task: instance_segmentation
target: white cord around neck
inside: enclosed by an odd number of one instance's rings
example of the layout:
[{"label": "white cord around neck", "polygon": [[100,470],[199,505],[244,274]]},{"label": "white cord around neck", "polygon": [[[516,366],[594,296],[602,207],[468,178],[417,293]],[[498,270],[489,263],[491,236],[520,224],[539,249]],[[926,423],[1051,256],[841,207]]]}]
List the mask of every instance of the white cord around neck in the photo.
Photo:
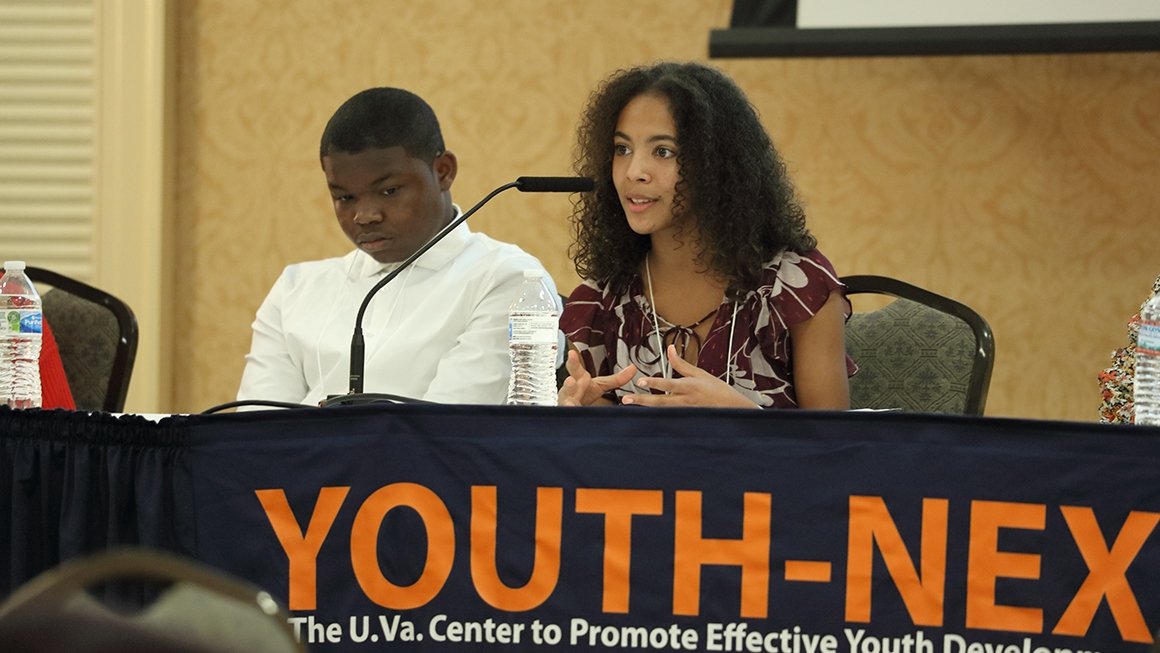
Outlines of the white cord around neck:
[{"label": "white cord around neck", "polygon": [[659,329],[659,321],[656,310],[648,256],[646,255],[645,259],[646,273],[646,277],[649,295],[649,303],[652,314],[654,327],[654,336],[657,342],[657,349],[662,370],[662,374],[665,379],[671,378],[667,362],[667,356]]},{"label": "white cord around neck", "polygon": [[[654,336],[657,342],[657,349],[659,353],[663,378],[671,379],[671,372],[668,365],[663,339],[660,333],[658,316],[656,310],[649,262],[647,254],[645,258],[646,278],[649,296],[649,303],[652,314],[654,329]],[[731,385],[732,374],[730,365],[733,358],[733,350],[736,318],[739,306],[738,302],[734,301],[732,313],[730,320],[730,334],[725,359],[725,381],[727,385]]]}]

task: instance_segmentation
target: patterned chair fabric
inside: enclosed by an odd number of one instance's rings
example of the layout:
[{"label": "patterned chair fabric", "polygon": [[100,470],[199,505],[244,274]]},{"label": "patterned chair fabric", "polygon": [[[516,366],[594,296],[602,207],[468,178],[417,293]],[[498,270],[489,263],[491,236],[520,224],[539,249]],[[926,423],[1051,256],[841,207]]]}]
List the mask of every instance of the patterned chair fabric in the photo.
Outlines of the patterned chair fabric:
[{"label": "patterned chair fabric", "polygon": [[58,341],[62,363],[78,410],[99,410],[103,407],[115,356],[118,337],[118,327],[116,318],[111,312],[100,305],[55,288],[47,291],[43,298],[45,319],[51,324]]},{"label": "patterned chair fabric", "polygon": [[57,341],[64,370],[78,410],[99,410],[122,413],[134,362],[138,337],[136,318],[126,303],[104,291],[51,271],[29,266],[26,271],[35,283],[52,286],[42,294],[45,318],[51,326]]},{"label": "patterned chair fabric", "polygon": [[12,653],[46,653],[64,651],[85,653],[306,653],[288,622],[290,615],[267,591],[189,559],[157,550],[126,547],[68,560],[28,581],[0,605],[0,639]]},{"label": "patterned chair fabric", "polygon": [[881,309],[852,315],[846,329],[847,352],[858,364],[861,370],[850,380],[851,408],[894,409],[913,412],[983,414],[993,361],[993,337],[987,323],[977,312],[962,304],[897,280],[882,277],[859,276],[842,279],[849,287],[848,295],[871,293],[890,295],[896,298]]}]

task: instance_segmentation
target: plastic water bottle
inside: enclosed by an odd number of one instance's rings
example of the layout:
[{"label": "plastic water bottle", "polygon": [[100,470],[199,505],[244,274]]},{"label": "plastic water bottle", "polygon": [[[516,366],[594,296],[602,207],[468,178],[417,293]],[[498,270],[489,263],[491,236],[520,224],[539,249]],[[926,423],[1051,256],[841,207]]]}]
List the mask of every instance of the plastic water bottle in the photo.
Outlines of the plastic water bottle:
[{"label": "plastic water bottle", "polygon": [[558,346],[559,312],[556,296],[544,282],[543,270],[525,270],[523,283],[520,293],[509,309],[509,348],[512,372],[509,385],[507,405],[556,405],[557,399],[555,368]]},{"label": "plastic water bottle", "polygon": [[40,408],[42,400],[39,367],[42,325],[42,306],[40,297],[32,283],[25,273],[25,263],[21,261],[5,261],[4,273],[0,280],[0,401],[11,408]]},{"label": "plastic water bottle", "polygon": [[1140,313],[1140,321],[1135,353],[1134,406],[1136,424],[1156,426],[1160,426],[1160,292],[1156,292],[1142,307]]}]

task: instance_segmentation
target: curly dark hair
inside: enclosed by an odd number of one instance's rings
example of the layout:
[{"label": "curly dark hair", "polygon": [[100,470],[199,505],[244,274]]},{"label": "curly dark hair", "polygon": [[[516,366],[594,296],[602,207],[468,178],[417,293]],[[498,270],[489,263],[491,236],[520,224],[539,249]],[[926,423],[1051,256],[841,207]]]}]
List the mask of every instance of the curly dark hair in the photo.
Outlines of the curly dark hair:
[{"label": "curly dark hair", "polygon": [[691,225],[700,248],[697,254],[702,265],[728,279],[730,298],[737,298],[758,286],[763,265],[783,249],[803,253],[816,247],[816,240],[806,228],[804,211],[798,202],[784,164],[753,107],[741,89],[723,71],[698,63],[666,62],[617,71],[593,91],[579,125],[574,167],[577,174],[594,179],[595,190],[576,199],[571,219],[574,241],[569,251],[580,277],[611,285],[615,292],[625,292],[650,248],[650,238],[631,231],[612,179],[614,133],[621,111],[629,101],[643,94],[656,94],[666,99],[676,127],[680,176],[676,189],[674,224],[681,234]]}]

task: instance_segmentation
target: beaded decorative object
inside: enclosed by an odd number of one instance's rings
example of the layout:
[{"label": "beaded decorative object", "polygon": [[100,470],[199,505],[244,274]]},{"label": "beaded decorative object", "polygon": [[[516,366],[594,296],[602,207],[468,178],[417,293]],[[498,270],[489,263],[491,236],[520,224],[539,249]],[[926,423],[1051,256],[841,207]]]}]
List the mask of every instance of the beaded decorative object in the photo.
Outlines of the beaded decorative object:
[{"label": "beaded decorative object", "polygon": [[[1139,327],[1139,312],[1128,321],[1128,343],[1126,347],[1116,349],[1112,353],[1110,366],[1099,373],[1098,377],[1102,400],[1099,411],[1099,422],[1104,423],[1115,423],[1126,424],[1134,422],[1134,405],[1133,401],[1135,350]],[[1160,276],[1152,286],[1152,296],[1160,292]],[[1151,295],[1140,306],[1147,302]]]}]

